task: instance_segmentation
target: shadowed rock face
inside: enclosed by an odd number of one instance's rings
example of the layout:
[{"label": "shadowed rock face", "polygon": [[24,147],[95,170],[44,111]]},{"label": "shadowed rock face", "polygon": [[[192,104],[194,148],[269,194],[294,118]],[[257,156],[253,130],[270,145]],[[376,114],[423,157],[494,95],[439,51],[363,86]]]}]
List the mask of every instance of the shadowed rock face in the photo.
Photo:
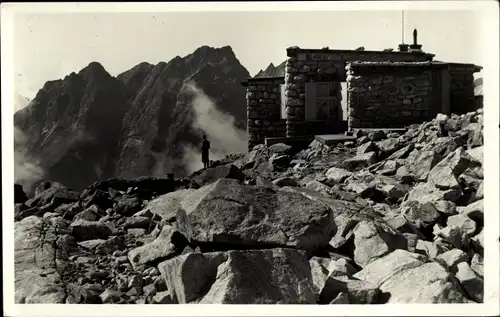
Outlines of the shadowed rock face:
[{"label": "shadowed rock face", "polygon": [[80,189],[96,180],[109,178],[113,175],[115,162],[119,155],[119,146],[118,142],[122,128],[122,120],[130,105],[126,97],[126,89],[124,84],[109,75],[99,63],[93,62],[77,74],[73,73],[60,80],[47,82],[39,92],[29,106],[16,113],[14,117],[14,124],[25,134],[25,142],[16,146],[22,146],[26,155],[37,159],[45,173],[46,179],[59,181],[70,187]]},{"label": "shadowed rock face", "polygon": [[15,204],[19,203],[23,203],[27,201],[29,199],[23,189],[22,185],[18,184],[15,184],[14,187],[14,202]]},{"label": "shadowed rock face", "polygon": [[[246,117],[245,93],[239,82],[248,76],[248,72],[238,61],[231,48],[227,46],[217,49],[204,46],[184,58],[177,57],[167,63],[160,63],[153,67],[144,65],[118,76],[132,90],[139,86],[129,97],[132,106],[124,118],[124,127],[122,133],[121,153],[116,165],[115,175],[124,178],[131,178],[156,172],[166,174],[168,168],[175,170],[175,175],[183,175],[184,165],[182,161],[183,147],[191,145],[198,148],[201,141],[202,131],[193,128],[196,115],[191,103],[195,95],[186,87],[191,81],[216,104],[217,109],[234,117],[238,128],[245,129]],[[163,166],[158,157],[171,159],[171,166]],[[146,69],[150,69],[149,74],[145,77]],[[142,85],[135,84],[142,80]]]},{"label": "shadowed rock face", "polygon": [[218,48],[203,46],[184,58],[176,57],[167,63],[163,62],[156,65],[142,63],[114,78],[99,63],[93,62],[78,73],[73,73],[60,80],[47,82],[29,106],[15,113],[15,125],[24,135],[23,142],[15,144],[28,157],[37,161],[44,172],[45,179],[58,181],[72,188],[81,190],[93,182],[113,177],[128,178],[158,174],[166,175],[169,161],[176,163],[176,175],[182,175],[184,168],[182,160],[183,146],[188,145],[198,147],[201,140],[202,131],[193,128],[195,114],[190,103],[193,97],[185,86],[190,80],[215,103],[217,109],[234,117],[236,127],[245,129],[246,121],[245,93],[239,82],[248,77],[248,72],[240,63],[229,46]]}]

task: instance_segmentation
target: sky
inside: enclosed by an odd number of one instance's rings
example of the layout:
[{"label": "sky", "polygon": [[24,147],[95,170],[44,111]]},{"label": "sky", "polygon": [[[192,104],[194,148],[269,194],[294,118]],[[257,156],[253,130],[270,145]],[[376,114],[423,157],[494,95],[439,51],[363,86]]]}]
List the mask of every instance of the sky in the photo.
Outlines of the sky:
[{"label": "sky", "polygon": [[[73,71],[78,71],[93,61],[99,61],[111,75],[115,76],[142,62],[156,63],[189,54],[202,45],[217,47],[230,45],[241,63],[247,68],[252,76],[272,62],[276,65],[285,60],[287,47],[297,45],[304,48],[319,48],[327,46],[338,49],[354,49],[363,45],[367,51],[388,48],[396,49],[402,38],[402,15],[400,10],[388,11],[331,11],[215,12],[206,11],[196,12],[163,12],[149,13],[145,12],[35,13],[16,13],[14,17],[14,64],[16,93],[31,99],[46,81],[62,78]],[[418,11],[406,10],[405,15],[405,43],[411,42],[413,29],[418,28],[418,40],[424,51],[436,54],[436,60],[482,64],[480,41],[480,12],[468,10],[456,11]]]}]

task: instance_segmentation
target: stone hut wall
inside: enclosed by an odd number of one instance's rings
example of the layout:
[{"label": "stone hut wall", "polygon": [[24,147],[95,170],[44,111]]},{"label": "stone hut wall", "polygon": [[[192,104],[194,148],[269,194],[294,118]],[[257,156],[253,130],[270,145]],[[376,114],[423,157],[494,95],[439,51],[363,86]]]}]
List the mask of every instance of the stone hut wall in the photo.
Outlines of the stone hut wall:
[{"label": "stone hut wall", "polygon": [[450,105],[452,113],[461,114],[476,110],[477,105],[474,94],[474,73],[480,70],[480,68],[471,64],[449,64],[450,83]]},{"label": "stone hut wall", "polygon": [[443,92],[443,79],[446,83],[447,64],[434,65],[429,62],[410,63],[402,62],[354,62],[347,65],[348,101],[348,122],[349,130],[356,128],[396,128],[419,123],[433,118],[440,112],[447,112],[447,106],[448,99]]},{"label": "stone hut wall", "polygon": [[246,96],[247,102],[247,121],[248,147],[250,151],[256,144],[265,144],[265,137],[284,137],[286,134],[286,120],[281,118],[281,103],[280,84],[284,84],[284,80],[281,76],[277,78],[253,78],[248,80],[247,84],[247,92]]},{"label": "stone hut wall", "polygon": [[[288,58],[286,62],[285,77],[285,100],[285,104],[287,116],[286,127],[286,136],[290,137],[343,132],[346,128],[342,118],[341,101],[341,87],[340,82],[346,81],[345,63],[353,60],[372,61],[382,61],[386,60],[397,61],[423,61],[432,60],[434,55],[422,53],[412,53],[344,50],[313,50],[294,47],[287,49]],[[307,82],[337,82],[334,93],[337,97],[330,101],[329,118],[323,121],[320,117],[313,121],[306,121],[306,86]]]},{"label": "stone hut wall", "polygon": [[[309,60],[306,55],[304,59],[295,57],[289,57],[286,62],[285,81],[285,104],[287,117],[286,126],[286,133],[287,137],[301,136],[324,133],[330,120],[322,120],[306,121],[305,105],[306,103],[306,83],[311,82],[337,82],[335,95],[337,96],[333,101],[333,105],[329,110],[329,115],[335,118],[341,106],[341,89],[340,82],[345,76],[344,71],[343,61],[332,56],[326,56],[332,59],[317,60],[309,54]],[[342,120],[341,117],[336,120]]]}]

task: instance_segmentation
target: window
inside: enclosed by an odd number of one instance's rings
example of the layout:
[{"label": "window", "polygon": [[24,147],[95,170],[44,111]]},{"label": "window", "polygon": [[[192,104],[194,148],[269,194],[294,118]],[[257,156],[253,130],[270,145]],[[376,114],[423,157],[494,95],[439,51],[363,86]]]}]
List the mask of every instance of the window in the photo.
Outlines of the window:
[{"label": "window", "polygon": [[285,119],[287,118],[286,111],[286,105],[285,107],[286,101],[285,92],[286,88],[285,84],[281,84],[280,87],[280,94],[281,112],[281,119]]}]

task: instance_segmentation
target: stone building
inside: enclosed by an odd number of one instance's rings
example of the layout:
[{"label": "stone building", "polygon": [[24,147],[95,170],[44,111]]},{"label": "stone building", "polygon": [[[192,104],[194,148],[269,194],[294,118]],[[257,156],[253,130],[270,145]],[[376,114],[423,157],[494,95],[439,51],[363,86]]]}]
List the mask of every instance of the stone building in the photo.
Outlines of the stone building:
[{"label": "stone building", "polygon": [[[415,31],[413,45],[399,44],[399,51],[388,51],[344,50],[288,48],[285,72],[283,76],[250,78],[242,84],[247,87],[247,128],[249,139],[249,149],[258,144],[273,140],[287,143],[300,138],[311,139],[316,135],[339,134],[361,128],[401,128],[434,118],[437,113],[461,113],[472,111],[476,106],[474,95],[473,73],[480,71],[481,67],[471,64],[462,64],[434,61],[434,55],[421,51],[421,45],[417,44]],[[341,82],[347,82],[347,116],[344,115],[341,105]]]}]

